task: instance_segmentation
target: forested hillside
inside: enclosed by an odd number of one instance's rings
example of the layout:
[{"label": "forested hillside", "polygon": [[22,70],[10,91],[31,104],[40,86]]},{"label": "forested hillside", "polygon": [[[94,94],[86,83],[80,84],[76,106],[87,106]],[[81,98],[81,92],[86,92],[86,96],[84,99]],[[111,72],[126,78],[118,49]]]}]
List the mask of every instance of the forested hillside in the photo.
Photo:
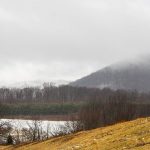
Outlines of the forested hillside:
[{"label": "forested hillside", "polygon": [[110,88],[116,90],[116,89],[133,90],[133,91],[136,90],[140,92],[149,92],[150,90],[150,70],[149,65],[150,63],[148,59],[146,59],[141,62],[131,63],[124,63],[114,64],[106,67],[100,70],[82,78],[76,81],[71,83],[70,85],[74,86],[83,87],[103,88]]}]

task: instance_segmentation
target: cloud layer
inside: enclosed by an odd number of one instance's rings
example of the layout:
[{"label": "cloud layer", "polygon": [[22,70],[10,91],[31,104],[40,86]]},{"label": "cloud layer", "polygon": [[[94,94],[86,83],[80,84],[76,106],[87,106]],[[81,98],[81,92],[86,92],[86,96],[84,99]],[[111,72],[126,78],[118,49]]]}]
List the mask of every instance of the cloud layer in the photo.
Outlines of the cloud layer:
[{"label": "cloud layer", "polygon": [[0,3],[0,81],[4,81],[8,82],[29,80],[46,79],[64,79],[73,80],[78,78],[112,63],[125,59],[132,59],[138,55],[149,53],[150,49],[150,2],[147,0],[101,0],[54,0],[28,0],[24,1],[16,0],[1,0]]}]

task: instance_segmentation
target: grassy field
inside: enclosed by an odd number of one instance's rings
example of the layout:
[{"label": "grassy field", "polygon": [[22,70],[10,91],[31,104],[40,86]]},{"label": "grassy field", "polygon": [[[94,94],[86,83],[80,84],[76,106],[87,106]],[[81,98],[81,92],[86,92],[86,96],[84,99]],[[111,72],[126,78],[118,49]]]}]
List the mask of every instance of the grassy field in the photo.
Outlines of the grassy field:
[{"label": "grassy field", "polygon": [[75,134],[65,136],[51,139],[43,142],[29,144],[15,147],[11,146],[7,147],[0,147],[0,149],[5,150],[14,150],[12,149],[21,150],[150,150],[150,118],[141,118],[143,119],[138,119],[133,121],[121,123],[111,126],[103,128],[100,128],[93,130],[82,132]]}]

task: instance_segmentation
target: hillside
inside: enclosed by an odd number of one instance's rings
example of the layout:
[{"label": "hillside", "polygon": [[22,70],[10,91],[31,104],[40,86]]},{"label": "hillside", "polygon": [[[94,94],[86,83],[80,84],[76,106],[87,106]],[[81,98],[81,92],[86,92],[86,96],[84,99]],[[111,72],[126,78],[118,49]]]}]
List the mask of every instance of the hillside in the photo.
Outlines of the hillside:
[{"label": "hillside", "polygon": [[44,142],[36,143],[34,143],[22,146],[14,147],[1,147],[1,149],[6,150],[14,150],[12,149],[21,150],[72,150],[149,150],[150,148],[150,118],[141,118],[143,119],[138,119],[133,121],[122,123],[107,127],[103,128],[99,128],[94,130],[82,132],[75,134],[69,135],[62,137],[57,138],[53,138]]},{"label": "hillside", "polygon": [[150,91],[150,70],[149,66],[150,62],[145,60],[146,61],[143,61],[135,63],[126,63],[114,64],[106,67],[89,75],[82,78],[71,83],[70,85],[74,86],[85,87],[103,88],[108,87],[115,90],[118,89],[133,90],[148,92]]}]

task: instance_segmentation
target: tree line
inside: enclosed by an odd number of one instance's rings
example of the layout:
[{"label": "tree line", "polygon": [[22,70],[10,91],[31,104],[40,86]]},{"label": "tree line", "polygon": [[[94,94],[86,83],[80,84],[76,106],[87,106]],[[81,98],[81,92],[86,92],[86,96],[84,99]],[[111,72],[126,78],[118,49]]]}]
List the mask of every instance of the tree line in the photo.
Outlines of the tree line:
[{"label": "tree line", "polygon": [[67,86],[62,86],[56,87],[49,83],[45,83],[44,85],[43,83],[43,88],[35,87],[28,87],[20,89],[16,88],[0,88],[0,102],[3,103],[12,103],[16,102],[25,103],[23,102],[31,103],[38,102],[42,103],[53,102],[75,102],[82,101],[86,100],[88,96],[92,93],[97,91],[98,93],[98,89],[90,89],[83,87],[77,87]]},{"label": "tree line", "polygon": [[110,89],[106,88],[102,89],[95,88],[77,87],[75,87],[67,85],[57,87],[50,83],[45,83],[44,85],[43,83],[43,88],[35,87],[17,88],[0,88],[0,103],[10,103],[10,104],[15,102],[22,103],[47,103],[58,103],[73,102],[77,103],[78,102],[82,102],[87,101],[93,96],[95,96],[101,98],[101,100],[105,101],[106,97],[109,97],[111,100],[111,96],[115,93],[117,94],[119,91],[123,91],[127,93],[126,95],[131,96],[132,94],[132,98],[131,101],[148,102],[149,104],[150,100],[150,93],[139,93],[136,91],[128,91],[120,90],[114,91]]}]

